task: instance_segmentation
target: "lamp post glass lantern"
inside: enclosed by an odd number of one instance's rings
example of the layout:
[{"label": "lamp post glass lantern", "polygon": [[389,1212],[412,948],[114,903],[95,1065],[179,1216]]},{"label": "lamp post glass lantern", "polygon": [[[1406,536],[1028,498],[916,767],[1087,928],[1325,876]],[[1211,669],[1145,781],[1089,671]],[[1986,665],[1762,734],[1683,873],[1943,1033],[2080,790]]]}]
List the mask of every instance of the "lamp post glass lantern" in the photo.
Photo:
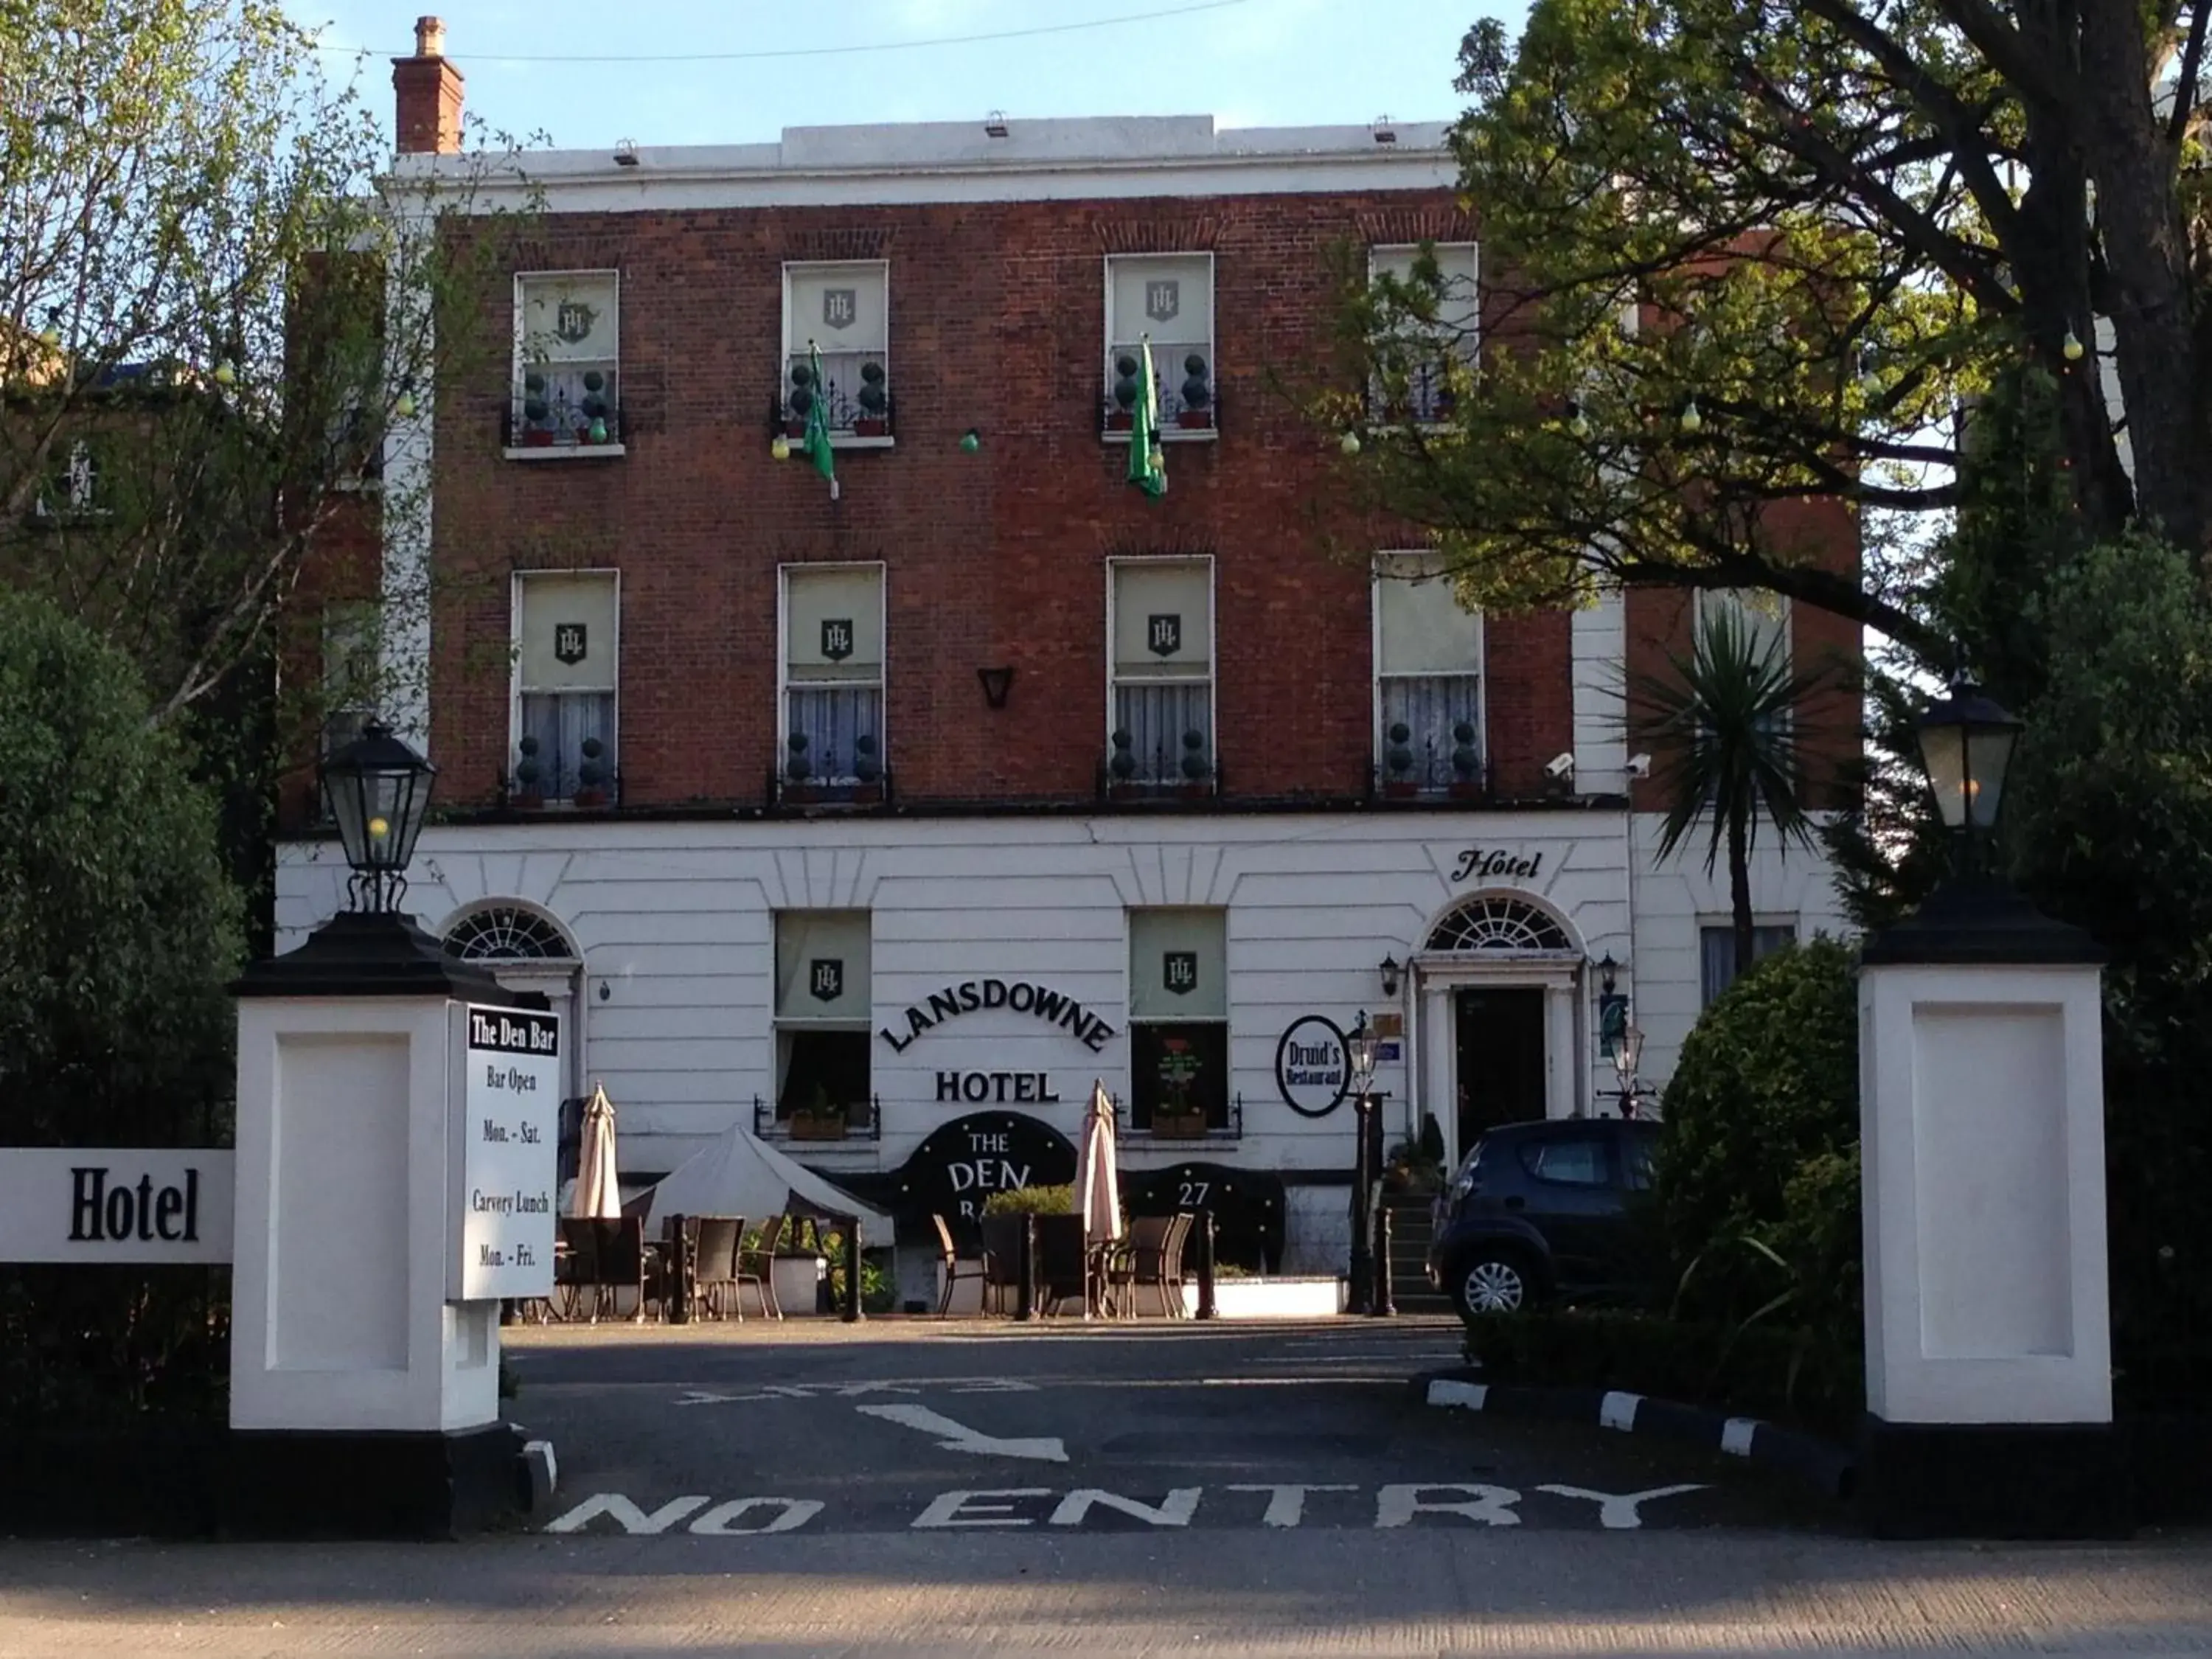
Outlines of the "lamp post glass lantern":
[{"label": "lamp post glass lantern", "polygon": [[1916,733],[1922,759],[1940,816],[1946,828],[1971,842],[1994,829],[2002,808],[2005,778],[2021,723],[1969,680],[1961,678],[1919,718]]},{"label": "lamp post glass lantern", "polygon": [[393,910],[405,890],[404,875],[427,812],[435,768],[378,720],[367,723],[360,738],[335,751],[319,768],[321,786],[353,873],[350,884],[353,908],[375,913]]}]

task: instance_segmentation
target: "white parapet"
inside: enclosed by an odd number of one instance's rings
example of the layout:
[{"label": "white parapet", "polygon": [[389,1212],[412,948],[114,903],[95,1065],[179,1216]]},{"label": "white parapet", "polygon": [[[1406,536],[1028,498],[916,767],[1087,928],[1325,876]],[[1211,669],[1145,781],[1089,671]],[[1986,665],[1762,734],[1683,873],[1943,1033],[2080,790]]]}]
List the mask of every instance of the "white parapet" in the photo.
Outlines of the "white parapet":
[{"label": "white parapet", "polygon": [[2108,1424],[2112,1419],[2100,980],[2096,966],[1951,963],[1868,964],[1859,983],[1868,1401],[1873,1416],[1893,1424]]}]

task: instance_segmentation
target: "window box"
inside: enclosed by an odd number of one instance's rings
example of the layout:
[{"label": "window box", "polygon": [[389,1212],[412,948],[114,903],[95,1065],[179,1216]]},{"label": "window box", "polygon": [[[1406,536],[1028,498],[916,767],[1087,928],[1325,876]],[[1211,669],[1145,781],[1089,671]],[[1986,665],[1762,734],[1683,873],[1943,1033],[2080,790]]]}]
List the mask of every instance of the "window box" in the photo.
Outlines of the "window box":
[{"label": "window box", "polygon": [[1213,425],[1213,417],[1210,410],[1183,409],[1176,415],[1176,423],[1179,428],[1188,430],[1211,430]]},{"label": "window box", "polygon": [[825,1112],[802,1109],[793,1113],[788,1120],[790,1139],[795,1141],[841,1141],[848,1138],[848,1121],[843,1111],[834,1109]]},{"label": "window box", "polygon": [[1202,1139],[1207,1136],[1207,1120],[1202,1110],[1174,1115],[1156,1111],[1152,1119],[1151,1132],[1154,1139]]}]

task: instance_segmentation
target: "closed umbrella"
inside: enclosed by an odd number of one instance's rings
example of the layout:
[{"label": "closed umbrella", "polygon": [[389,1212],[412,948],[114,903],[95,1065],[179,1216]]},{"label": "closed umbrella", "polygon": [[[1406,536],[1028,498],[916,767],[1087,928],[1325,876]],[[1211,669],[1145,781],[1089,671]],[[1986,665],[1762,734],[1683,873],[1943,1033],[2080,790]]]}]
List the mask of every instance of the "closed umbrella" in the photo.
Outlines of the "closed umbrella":
[{"label": "closed umbrella", "polygon": [[570,1215],[576,1217],[619,1220],[623,1213],[617,1173],[615,1111],[603,1085],[597,1084],[582,1115],[578,1176],[570,1197]]},{"label": "closed umbrella", "polygon": [[1083,1220],[1086,1257],[1095,1263],[1103,1261],[1106,1249],[1123,1236],[1118,1188],[1115,1114],[1112,1102],[1101,1082],[1095,1084],[1079,1152],[1077,1197]]}]

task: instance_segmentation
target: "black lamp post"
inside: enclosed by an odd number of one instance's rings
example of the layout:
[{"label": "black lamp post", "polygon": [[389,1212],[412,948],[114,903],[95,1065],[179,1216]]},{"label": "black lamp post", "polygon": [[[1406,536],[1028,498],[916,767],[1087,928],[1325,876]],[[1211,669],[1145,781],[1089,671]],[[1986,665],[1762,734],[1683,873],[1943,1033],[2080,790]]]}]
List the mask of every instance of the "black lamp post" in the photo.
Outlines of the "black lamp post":
[{"label": "black lamp post", "polygon": [[1986,846],[2002,810],[2005,777],[2021,723],[1970,681],[1962,678],[1919,718],[1916,732],[1923,763],[1942,822],[1960,844],[1957,874],[1968,877],[1983,875],[1987,868]]},{"label": "black lamp post", "polygon": [[1624,1120],[1637,1116],[1636,1103],[1640,1091],[1637,1078],[1644,1037],[1641,1029],[1631,1024],[1621,1032],[1612,1050],[1611,1058],[1619,1085],[1619,1110]]},{"label": "black lamp post", "polygon": [[1963,676],[1920,717],[1915,732],[1935,805],[1956,848],[1952,872],[1913,915],[1870,937],[1861,951],[1863,964],[1972,963],[2067,963],[2102,961],[2102,953],[2086,932],[2044,915],[1998,872],[1990,848],[2004,800],[2007,774],[2022,723]]},{"label": "black lamp post", "polygon": [[1377,1039],[1363,1010],[1346,1039],[1346,1063],[1355,1116],[1355,1150],[1348,1311],[1358,1315],[1370,1311],[1374,1277],[1373,1237],[1379,1148],[1375,1145],[1377,1102],[1371,1088],[1377,1060]]},{"label": "black lamp post", "polygon": [[320,781],[352,872],[349,888],[354,908],[374,914],[393,911],[405,892],[405,874],[426,816],[436,769],[380,721],[370,720],[360,737],[330,756],[319,769]]}]

